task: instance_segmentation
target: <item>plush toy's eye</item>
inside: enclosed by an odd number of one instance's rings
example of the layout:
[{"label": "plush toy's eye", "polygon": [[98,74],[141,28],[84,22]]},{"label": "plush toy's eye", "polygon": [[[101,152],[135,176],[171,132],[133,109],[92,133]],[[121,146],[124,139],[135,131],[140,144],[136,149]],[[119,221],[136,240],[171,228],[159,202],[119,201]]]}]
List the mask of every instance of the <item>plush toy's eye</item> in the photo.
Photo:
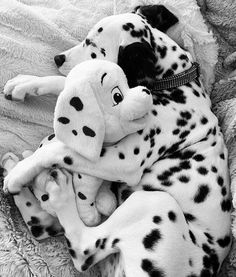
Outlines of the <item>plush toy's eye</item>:
[{"label": "plush toy's eye", "polygon": [[112,100],[114,105],[118,105],[121,101],[122,103],[123,98],[123,94],[122,93],[118,87],[114,87],[111,92],[112,96]]}]

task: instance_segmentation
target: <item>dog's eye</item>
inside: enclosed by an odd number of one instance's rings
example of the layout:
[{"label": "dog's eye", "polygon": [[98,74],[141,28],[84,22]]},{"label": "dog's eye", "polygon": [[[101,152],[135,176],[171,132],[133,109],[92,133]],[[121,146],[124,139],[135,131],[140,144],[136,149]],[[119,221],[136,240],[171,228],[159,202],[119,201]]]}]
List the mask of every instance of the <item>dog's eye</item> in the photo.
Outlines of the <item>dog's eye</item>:
[{"label": "dog's eye", "polygon": [[114,106],[120,104],[118,103],[122,102],[123,98],[123,94],[122,93],[118,87],[114,87],[111,92],[112,96],[112,99]]}]

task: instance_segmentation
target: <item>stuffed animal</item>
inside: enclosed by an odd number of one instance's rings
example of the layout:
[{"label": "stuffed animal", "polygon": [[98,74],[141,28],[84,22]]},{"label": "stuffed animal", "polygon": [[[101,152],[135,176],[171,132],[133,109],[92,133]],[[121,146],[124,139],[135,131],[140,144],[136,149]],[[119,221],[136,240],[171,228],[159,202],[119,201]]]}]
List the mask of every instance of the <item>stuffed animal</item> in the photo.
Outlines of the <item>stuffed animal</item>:
[{"label": "stuffed animal", "polygon": [[[74,67],[66,78],[65,87],[58,98],[55,110],[54,119],[54,124],[55,136],[50,136],[44,139],[40,145],[42,147],[56,140],[61,141],[67,147],[71,148],[86,159],[92,161],[97,161],[104,153],[103,145],[113,145],[130,134],[142,130],[146,125],[152,105],[152,96],[149,90],[144,87],[140,86],[130,89],[127,83],[127,79],[121,68],[116,64],[111,62],[99,60],[90,60],[82,63]],[[83,174],[73,173],[73,179],[75,198],[79,214],[84,223],[88,226],[93,226],[98,224],[101,220],[101,214],[108,216],[113,212],[117,204],[114,195],[110,190],[106,182],[101,179]],[[45,188],[50,180],[50,176],[56,178],[54,170],[47,169],[37,176],[31,185],[35,195],[41,203],[41,207],[53,216],[55,215],[53,210],[50,206]],[[65,163],[72,162],[68,156],[64,158]],[[31,153],[27,153],[22,156],[27,156]]]},{"label": "stuffed animal", "polygon": [[[147,88],[140,86],[130,89],[128,86],[127,79],[121,68],[116,64],[111,62],[100,60],[90,60],[82,63],[74,67],[68,75],[65,82],[65,87],[58,98],[55,110],[54,119],[54,127],[56,138],[70,148],[74,150],[86,160],[97,162],[104,153],[103,145],[113,145],[123,139],[128,135],[144,129],[146,125],[153,102],[151,93]],[[101,179],[80,174],[73,174],[77,203],[80,216],[87,225],[94,225],[99,214],[95,204],[95,198],[102,183]],[[65,157],[63,162],[68,163],[74,162],[69,157]],[[106,205],[110,208],[109,201]]]}]

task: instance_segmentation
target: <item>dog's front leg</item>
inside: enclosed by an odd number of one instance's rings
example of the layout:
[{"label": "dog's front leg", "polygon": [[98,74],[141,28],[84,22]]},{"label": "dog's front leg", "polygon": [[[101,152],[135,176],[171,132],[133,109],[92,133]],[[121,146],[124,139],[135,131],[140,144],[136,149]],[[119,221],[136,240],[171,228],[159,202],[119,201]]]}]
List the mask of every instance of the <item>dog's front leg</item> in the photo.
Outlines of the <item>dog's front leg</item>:
[{"label": "dog's front leg", "polygon": [[73,172],[78,172],[97,177],[105,180],[114,181],[119,181],[124,182],[130,185],[136,185],[140,180],[143,173],[143,169],[140,165],[141,156],[136,158],[130,154],[125,159],[121,159],[120,150],[125,147],[126,153],[128,150],[133,151],[129,146],[125,146],[126,142],[122,143],[118,146],[107,147],[105,155],[99,158],[99,160],[94,162],[86,159],[59,141],[55,141],[50,144],[40,148],[31,156],[18,163],[14,169],[6,177],[4,181],[4,190],[12,193],[16,193],[20,191],[23,185],[26,185],[45,168],[49,168],[57,165]]},{"label": "dog's front leg", "polygon": [[19,75],[14,78],[8,81],[5,86],[4,89],[5,98],[9,100],[23,101],[25,99],[26,95],[35,96],[39,96],[47,94],[52,94],[59,95],[60,93],[64,88],[65,81],[65,77],[63,76],[52,76],[40,77],[29,75]]}]

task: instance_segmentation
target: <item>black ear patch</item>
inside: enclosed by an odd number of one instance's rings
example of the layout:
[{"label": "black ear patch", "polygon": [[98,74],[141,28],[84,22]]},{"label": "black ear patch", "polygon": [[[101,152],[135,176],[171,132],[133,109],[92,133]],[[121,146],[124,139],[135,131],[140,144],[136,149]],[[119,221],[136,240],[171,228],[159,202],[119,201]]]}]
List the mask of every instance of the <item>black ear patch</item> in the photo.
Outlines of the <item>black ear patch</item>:
[{"label": "black ear patch", "polygon": [[[154,51],[150,45],[145,41],[143,42],[136,42],[126,46],[120,46],[118,56],[118,64],[123,70],[126,76],[128,81],[129,87],[134,87],[138,85],[150,85],[150,79],[155,79],[156,72],[155,65],[157,61]],[[145,78],[149,80],[149,82],[145,82]]]},{"label": "black ear patch", "polygon": [[157,28],[159,30],[163,32],[165,32],[172,26],[178,22],[178,18],[165,7],[166,6],[160,5],[147,5],[145,6],[139,6],[135,8],[135,12],[145,17],[147,21],[153,28]]}]

